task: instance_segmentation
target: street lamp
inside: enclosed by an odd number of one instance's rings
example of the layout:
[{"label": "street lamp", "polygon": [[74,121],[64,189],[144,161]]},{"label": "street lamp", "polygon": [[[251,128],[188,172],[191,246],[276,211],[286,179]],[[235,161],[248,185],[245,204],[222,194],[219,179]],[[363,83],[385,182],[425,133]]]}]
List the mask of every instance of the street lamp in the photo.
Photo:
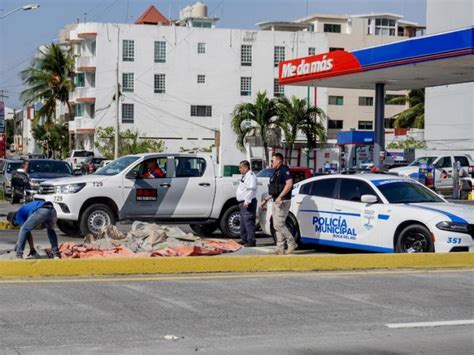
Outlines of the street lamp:
[{"label": "street lamp", "polygon": [[25,11],[30,10],[36,9],[40,7],[40,5],[38,4],[27,4],[29,5],[24,5],[14,9],[10,11],[5,14],[0,16],[0,19],[2,19],[18,11],[23,10]]}]

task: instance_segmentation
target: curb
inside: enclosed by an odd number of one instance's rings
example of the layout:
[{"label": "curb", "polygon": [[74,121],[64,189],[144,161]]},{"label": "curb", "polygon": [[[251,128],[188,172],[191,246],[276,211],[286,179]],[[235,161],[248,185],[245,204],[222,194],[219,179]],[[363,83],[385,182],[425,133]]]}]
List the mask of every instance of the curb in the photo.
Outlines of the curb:
[{"label": "curb", "polygon": [[109,275],[159,274],[242,272],[306,271],[331,271],[385,269],[421,269],[444,268],[474,268],[474,253],[465,253],[413,254],[363,254],[341,255],[244,256],[226,257],[217,257],[143,258],[83,259],[43,260],[8,260],[0,261],[0,277],[35,277],[58,276]]},{"label": "curb", "polygon": [[18,229],[18,228],[13,226],[11,223],[6,220],[0,220],[0,230],[11,230]]}]

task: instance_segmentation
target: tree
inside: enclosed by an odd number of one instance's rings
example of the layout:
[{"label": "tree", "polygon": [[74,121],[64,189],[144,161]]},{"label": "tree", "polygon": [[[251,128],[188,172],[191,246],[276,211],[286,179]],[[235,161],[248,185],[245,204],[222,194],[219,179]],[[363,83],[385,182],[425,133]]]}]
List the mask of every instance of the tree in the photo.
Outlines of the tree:
[{"label": "tree", "polygon": [[72,110],[69,100],[69,92],[75,88],[72,80],[73,74],[74,58],[72,54],[72,50],[65,51],[57,44],[52,43],[40,49],[39,54],[35,56],[31,66],[21,71],[20,75],[23,81],[28,87],[21,94],[21,99],[25,105],[31,105],[39,102],[43,103],[42,107],[35,113],[35,121],[41,117],[45,117],[48,126],[55,115],[57,102],[65,103],[71,116]]},{"label": "tree", "polygon": [[279,118],[276,122],[276,125],[280,127],[284,133],[286,145],[289,149],[289,157],[291,158],[298,132],[302,130],[307,140],[307,147],[310,149],[315,148],[317,141],[324,142],[326,141],[326,133],[324,125],[320,122],[326,119],[326,115],[323,110],[316,106],[312,106],[308,105],[306,99],[300,99],[292,95],[291,99],[284,97],[278,98],[277,103],[277,113]]},{"label": "tree", "polygon": [[[274,119],[277,115],[276,108],[276,104],[274,100],[270,99],[266,96],[266,92],[258,92],[255,103],[242,103],[237,105],[234,110],[231,124],[233,131],[238,135],[237,143],[240,148],[244,148],[245,139],[252,134],[258,133],[261,137],[265,153],[265,158],[267,163],[269,162],[268,143],[268,138],[269,130],[274,124]],[[248,122],[253,122],[255,127],[245,124]]]},{"label": "tree", "polygon": [[394,120],[394,128],[417,128],[424,129],[424,115],[425,93],[425,89],[417,89],[409,91],[408,95],[404,96],[397,97],[393,99],[388,101],[388,104],[404,104],[408,103],[409,108],[393,116]]},{"label": "tree", "polygon": [[[164,142],[160,140],[143,138],[139,138],[139,132],[128,129],[125,131],[120,132],[119,139],[119,156],[142,153],[153,152],[162,152],[165,148]],[[104,158],[108,159],[114,159],[114,139],[115,131],[113,127],[107,127],[103,128],[97,128],[95,146]]]},{"label": "tree", "polygon": [[418,149],[426,149],[427,147],[426,142],[424,141],[419,141],[412,137],[408,137],[406,140],[398,142],[392,142],[387,145],[388,150],[389,149],[405,149],[409,148]]},{"label": "tree", "polygon": [[50,124],[46,129],[45,125],[35,124],[32,129],[32,136],[41,147],[43,152],[47,157],[52,158],[65,158],[68,148],[68,126],[64,123],[56,123],[54,124]]}]

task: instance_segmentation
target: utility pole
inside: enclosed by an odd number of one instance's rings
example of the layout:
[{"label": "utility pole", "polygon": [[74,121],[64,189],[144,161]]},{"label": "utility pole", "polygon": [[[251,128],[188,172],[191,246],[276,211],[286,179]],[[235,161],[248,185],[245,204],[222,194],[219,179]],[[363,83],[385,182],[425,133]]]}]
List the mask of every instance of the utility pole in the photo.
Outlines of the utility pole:
[{"label": "utility pole", "polygon": [[1,91],[0,89],[0,157],[5,158],[6,158],[6,133],[5,114],[5,105],[3,99],[9,97],[4,94],[8,91],[2,89]]},{"label": "utility pole", "polygon": [[114,159],[117,159],[119,154],[119,124],[120,116],[119,118],[120,108],[120,89],[119,72],[120,50],[120,28],[118,24],[117,26],[118,31],[117,36],[117,55],[116,78],[116,91],[115,95],[116,105],[116,120],[114,150]]}]

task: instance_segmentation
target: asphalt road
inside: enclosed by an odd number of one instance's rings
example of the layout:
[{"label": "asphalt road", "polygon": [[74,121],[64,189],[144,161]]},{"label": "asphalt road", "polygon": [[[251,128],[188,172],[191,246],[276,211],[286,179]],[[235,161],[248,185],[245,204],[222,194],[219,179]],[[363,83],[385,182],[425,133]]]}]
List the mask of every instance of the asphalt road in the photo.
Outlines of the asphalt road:
[{"label": "asphalt road", "polygon": [[[106,278],[0,280],[0,353],[24,354],[29,353],[46,353],[50,354],[103,352],[118,353],[232,353],[310,354],[314,353],[345,354],[402,354],[406,353],[449,354],[471,354],[474,344],[474,272],[457,270],[433,271],[359,272],[335,273],[237,274]],[[176,340],[165,340],[166,335],[174,336]],[[456,326],[438,322],[455,322]]]}]

